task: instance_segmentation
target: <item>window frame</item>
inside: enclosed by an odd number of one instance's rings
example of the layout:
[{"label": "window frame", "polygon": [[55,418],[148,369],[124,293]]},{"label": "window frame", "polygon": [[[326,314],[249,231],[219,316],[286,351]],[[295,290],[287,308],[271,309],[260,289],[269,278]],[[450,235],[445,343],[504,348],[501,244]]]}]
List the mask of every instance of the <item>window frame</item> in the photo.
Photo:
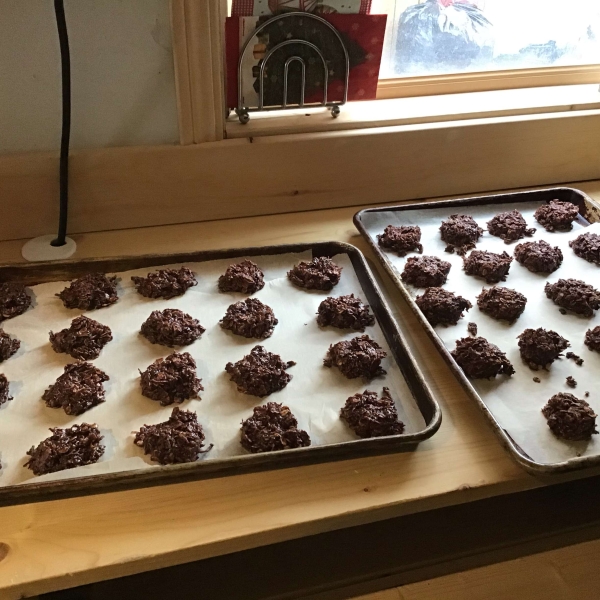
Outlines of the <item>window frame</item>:
[{"label": "window frame", "polygon": [[[218,141],[230,138],[310,132],[322,132],[398,125],[408,122],[397,115],[383,120],[375,116],[379,111],[372,100],[373,119],[363,113],[360,119],[320,119],[319,124],[307,126],[306,119],[299,118],[298,112],[305,113],[311,111],[277,111],[275,120],[260,119],[262,115],[252,115],[251,125],[239,126],[234,115],[228,118],[225,106],[225,64],[224,25],[227,14],[227,0],[170,0],[173,37],[173,47],[180,134],[180,143],[184,145]],[[385,100],[465,94],[564,86],[600,85],[600,64],[590,65],[492,71],[445,75],[382,79],[378,83],[377,100]],[[590,110],[589,103],[580,101],[581,97],[575,89],[572,99],[567,105],[543,101],[530,106],[528,110],[531,115],[562,110]],[[504,110],[489,113],[478,111],[458,115],[459,119],[510,115],[527,113],[524,109],[514,110],[509,102]],[[440,121],[452,121],[455,115],[450,111],[446,116],[434,111],[417,122],[430,123],[435,116]]]}]

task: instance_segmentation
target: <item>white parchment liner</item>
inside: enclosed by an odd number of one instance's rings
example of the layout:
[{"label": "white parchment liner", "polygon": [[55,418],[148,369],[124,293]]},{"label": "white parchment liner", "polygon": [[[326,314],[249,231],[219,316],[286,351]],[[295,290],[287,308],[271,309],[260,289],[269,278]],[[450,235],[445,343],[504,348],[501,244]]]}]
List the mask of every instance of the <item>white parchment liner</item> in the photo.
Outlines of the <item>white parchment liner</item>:
[{"label": "white parchment liner", "polygon": [[[32,287],[36,306],[20,316],[2,323],[5,330],[23,342],[20,351],[0,366],[9,380],[13,400],[0,408],[0,485],[55,479],[147,467],[156,468],[133,443],[132,433],[142,425],[163,422],[171,413],[173,406],[164,407],[140,394],[138,369],[144,370],[155,359],[169,355],[172,349],[150,343],[138,333],[140,326],[153,309],[178,308],[200,320],[206,331],[195,344],[175,350],[190,352],[196,361],[205,391],[200,393],[202,400],[188,400],[180,406],[196,411],[206,433],[207,442],[215,446],[200,461],[245,454],[239,443],[240,422],[252,414],[252,407],[268,401],[280,402],[289,406],[303,428],[309,432],[313,446],[357,439],[339,418],[339,412],[347,397],[368,388],[380,392],[384,385],[390,388],[408,433],[423,430],[425,423],[398,367],[394,362],[379,325],[367,328],[367,333],[389,353],[383,364],[388,374],[367,384],[362,379],[348,380],[336,370],[323,367],[322,361],[330,344],[361,334],[329,328],[320,329],[316,322],[317,307],[325,297],[353,293],[366,301],[348,255],[337,255],[334,260],[344,268],[340,283],[329,293],[307,291],[294,287],[287,279],[286,272],[301,259],[311,259],[308,253],[250,257],[264,270],[266,286],[254,296],[273,308],[279,322],[271,338],[261,341],[242,338],[224,330],[218,324],[230,304],[246,297],[240,294],[222,294],[216,290],[216,281],[228,265],[243,258],[185,264],[197,273],[199,284],[181,297],[169,300],[146,299],[136,293],[130,275],[144,275],[158,267],[120,273],[120,300],[111,307],[85,313],[65,308],[55,294],[65,287],[65,282],[47,283]],[[63,329],[79,314],[85,314],[110,327],[114,338],[93,363],[108,374],[106,402],[77,417],[70,417],[61,409],[47,408],[41,398],[44,391],[63,371],[63,366],[74,360],[67,355],[55,353],[49,345],[48,332]],[[80,422],[96,423],[105,435],[106,453],[98,464],[38,477],[22,466],[28,449],[50,435],[49,427],[67,427]],[[264,399],[239,393],[224,370],[225,363],[239,360],[258,344],[298,364],[289,370],[294,377],[285,389]]]},{"label": "white parchment liner", "polygon": [[[539,463],[556,463],[578,456],[590,456],[600,454],[600,436],[593,436],[592,442],[566,443],[552,435],[540,410],[550,397],[559,392],[569,392],[588,401],[596,413],[600,415],[600,354],[589,350],[584,344],[585,331],[600,324],[600,316],[585,318],[571,314],[563,315],[543,291],[547,281],[553,283],[562,278],[576,278],[600,288],[600,268],[576,256],[568,244],[584,231],[600,233],[600,223],[585,227],[581,222],[575,222],[572,232],[550,233],[535,221],[533,214],[542,202],[526,202],[495,205],[365,213],[362,220],[367,232],[375,240],[387,225],[418,225],[422,231],[423,254],[437,256],[451,263],[452,267],[444,288],[459,294],[471,301],[473,307],[455,327],[436,326],[435,330],[449,350],[454,349],[456,340],[468,336],[467,324],[474,321],[478,326],[478,335],[485,337],[506,353],[517,373],[510,378],[503,376],[491,381],[475,379],[471,382],[499,423],[528,455]],[[512,325],[492,319],[478,310],[476,300],[482,289],[492,287],[480,279],[466,275],[462,269],[462,258],[444,251],[446,245],[441,239],[439,229],[442,220],[454,213],[471,215],[486,232],[477,245],[477,249],[513,255],[516,244],[521,242],[545,240],[552,245],[561,247],[564,257],[563,265],[551,275],[534,274],[513,260],[507,281],[497,284],[518,290],[528,298],[526,310],[520,318]],[[525,329],[540,327],[555,330],[571,342],[570,350],[584,359],[584,365],[579,367],[571,360],[563,358],[555,361],[548,371],[533,372],[521,361],[516,338]],[[530,227],[537,227],[535,235],[508,245],[488,233],[486,224],[495,214],[515,208],[522,213]],[[413,253],[404,258],[384,250],[394,269],[400,274],[408,257],[417,255]],[[579,383],[576,389],[567,387],[565,378],[570,375]],[[407,284],[413,297],[424,292]],[[533,382],[535,375],[541,379],[541,383]],[[590,398],[584,398],[585,390],[590,392]]]}]

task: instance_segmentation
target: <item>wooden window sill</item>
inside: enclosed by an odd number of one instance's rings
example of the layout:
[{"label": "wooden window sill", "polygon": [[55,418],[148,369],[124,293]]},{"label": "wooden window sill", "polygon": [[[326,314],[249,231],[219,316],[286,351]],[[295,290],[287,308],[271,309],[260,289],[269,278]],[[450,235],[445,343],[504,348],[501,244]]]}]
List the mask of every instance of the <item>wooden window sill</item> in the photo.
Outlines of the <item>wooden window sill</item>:
[{"label": "wooden window sill", "polygon": [[226,121],[226,134],[228,138],[237,138],[320,132],[458,121],[500,117],[530,115],[600,109],[600,91],[597,84],[488,91],[444,95],[352,102],[342,107],[340,116],[334,119],[326,108],[299,109],[261,113],[251,113],[249,124],[241,125],[233,111]]}]

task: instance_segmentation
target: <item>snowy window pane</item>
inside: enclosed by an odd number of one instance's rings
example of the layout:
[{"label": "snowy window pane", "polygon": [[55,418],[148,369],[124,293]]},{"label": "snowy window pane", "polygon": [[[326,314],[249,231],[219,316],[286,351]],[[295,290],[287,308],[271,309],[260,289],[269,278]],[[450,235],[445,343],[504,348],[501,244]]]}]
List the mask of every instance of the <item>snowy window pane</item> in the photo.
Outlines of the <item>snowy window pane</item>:
[{"label": "snowy window pane", "polygon": [[372,13],[387,12],[389,19],[381,77],[399,77],[558,66],[600,64],[600,0],[373,0]]}]

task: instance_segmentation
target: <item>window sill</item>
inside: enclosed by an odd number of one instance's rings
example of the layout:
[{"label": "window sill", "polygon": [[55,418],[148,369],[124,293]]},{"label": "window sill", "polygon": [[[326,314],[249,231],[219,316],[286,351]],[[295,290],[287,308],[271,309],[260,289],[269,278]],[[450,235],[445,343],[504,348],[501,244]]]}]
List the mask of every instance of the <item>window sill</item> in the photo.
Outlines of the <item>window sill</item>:
[{"label": "window sill", "polygon": [[226,138],[238,138],[270,136],[299,133],[309,133],[457,121],[501,117],[530,115],[600,109],[600,90],[596,84],[570,86],[488,91],[435,96],[352,102],[342,107],[339,117],[334,119],[326,108],[299,109],[252,113],[249,123],[241,125],[233,112],[226,121]]}]

